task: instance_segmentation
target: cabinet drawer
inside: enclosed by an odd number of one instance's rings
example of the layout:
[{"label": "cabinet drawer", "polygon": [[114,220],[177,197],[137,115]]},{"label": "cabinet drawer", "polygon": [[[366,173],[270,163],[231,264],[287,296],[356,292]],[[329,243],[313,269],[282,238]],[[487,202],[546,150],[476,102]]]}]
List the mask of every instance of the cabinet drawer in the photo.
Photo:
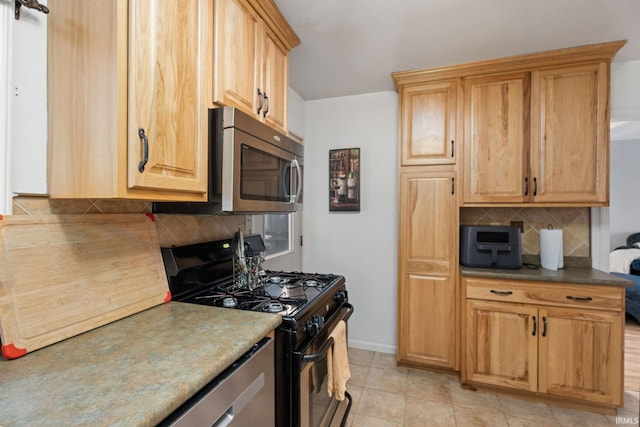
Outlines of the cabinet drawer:
[{"label": "cabinet drawer", "polygon": [[513,281],[494,279],[463,278],[463,284],[466,288],[466,298],[471,299],[518,303],[572,307],[580,307],[592,309],[623,310],[624,305],[624,288],[612,286],[565,283],[526,281]]}]

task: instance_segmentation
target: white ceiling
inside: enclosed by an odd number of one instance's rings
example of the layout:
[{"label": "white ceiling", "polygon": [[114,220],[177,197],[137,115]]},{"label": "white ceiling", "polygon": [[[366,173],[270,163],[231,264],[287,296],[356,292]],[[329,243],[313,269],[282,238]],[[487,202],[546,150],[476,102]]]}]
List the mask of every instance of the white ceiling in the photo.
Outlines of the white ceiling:
[{"label": "white ceiling", "polygon": [[640,60],[640,0],[336,0],[274,0],[300,38],[301,44],[290,53],[290,86],[305,100],[318,99],[390,90],[394,90],[390,72],[447,65],[541,51],[625,39],[629,41],[615,56],[614,61]]}]

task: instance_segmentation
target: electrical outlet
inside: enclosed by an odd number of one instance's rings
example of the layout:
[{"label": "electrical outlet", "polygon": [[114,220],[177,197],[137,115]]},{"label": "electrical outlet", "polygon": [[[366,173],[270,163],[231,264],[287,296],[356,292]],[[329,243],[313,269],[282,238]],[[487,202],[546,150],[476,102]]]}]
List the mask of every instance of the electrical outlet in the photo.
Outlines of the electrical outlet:
[{"label": "electrical outlet", "polygon": [[523,221],[511,221],[510,224],[512,226],[517,227],[520,229],[521,233],[524,233],[524,225]]},{"label": "electrical outlet", "polygon": [[245,218],[245,231],[250,232],[252,231],[252,216],[250,215],[246,215]]}]

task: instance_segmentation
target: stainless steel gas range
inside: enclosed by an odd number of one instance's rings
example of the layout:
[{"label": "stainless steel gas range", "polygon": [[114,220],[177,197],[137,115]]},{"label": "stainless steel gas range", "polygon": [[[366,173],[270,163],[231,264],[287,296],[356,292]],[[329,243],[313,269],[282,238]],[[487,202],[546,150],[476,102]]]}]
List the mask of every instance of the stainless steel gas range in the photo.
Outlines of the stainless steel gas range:
[{"label": "stainless steel gas range", "polygon": [[[173,300],[182,302],[281,314],[283,322],[275,331],[275,368],[276,426],[312,427],[345,425],[351,405],[351,397],[347,392],[343,401],[330,397],[327,391],[327,353],[333,344],[333,339],[329,335],[341,320],[346,322],[353,312],[353,306],[349,303],[344,276],[332,274],[262,271],[258,264],[241,266],[254,279],[248,283],[237,280],[237,241],[233,239],[215,241],[163,249],[163,256]],[[252,256],[260,258],[264,247],[260,235],[246,236],[244,244]]]}]

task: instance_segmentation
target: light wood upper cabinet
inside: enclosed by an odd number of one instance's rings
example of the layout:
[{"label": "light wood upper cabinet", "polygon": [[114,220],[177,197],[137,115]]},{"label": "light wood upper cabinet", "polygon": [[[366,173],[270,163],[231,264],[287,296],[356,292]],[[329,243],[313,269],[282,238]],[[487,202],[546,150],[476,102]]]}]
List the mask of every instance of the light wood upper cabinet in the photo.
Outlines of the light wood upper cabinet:
[{"label": "light wood upper cabinet", "polygon": [[456,164],[457,125],[460,121],[458,117],[461,97],[460,82],[457,78],[445,81],[402,86],[399,91],[400,105],[400,161],[402,166],[419,165]]},{"label": "light wood upper cabinet", "polygon": [[604,62],[548,69],[516,74],[465,78],[465,159],[463,200],[464,204],[481,203],[539,203],[605,205],[608,201],[608,65]]},{"label": "light wood upper cabinet", "polygon": [[458,211],[454,188],[454,173],[450,171],[429,171],[400,173],[400,187],[399,286],[399,326],[398,361],[402,364],[418,366],[432,366],[449,369],[457,369],[457,331],[456,243],[452,237],[456,235]]},{"label": "light wood upper cabinet", "polygon": [[503,202],[512,203],[520,203],[528,200],[527,182],[529,171],[528,111],[529,89],[529,75],[525,73],[506,74],[467,78],[464,83],[465,91],[465,111],[463,199],[465,203]]},{"label": "light wood upper cabinet", "polygon": [[609,118],[608,114],[609,96],[609,67],[607,61],[588,64],[532,71],[531,134],[531,177],[533,181],[532,200],[536,202],[585,202],[600,205],[608,204],[609,144]]},{"label": "light wood upper cabinet", "polygon": [[115,1],[51,0],[50,7],[57,13],[50,15],[48,23],[49,135],[49,192],[52,197],[67,198],[127,198],[161,200],[205,200],[207,189],[207,152],[208,130],[207,117],[211,43],[208,18],[211,11],[207,0],[174,2],[123,0]]},{"label": "light wood upper cabinet", "polygon": [[288,130],[287,120],[288,98],[288,50],[278,39],[274,32],[267,28],[263,40],[262,84],[265,99],[262,114],[264,121],[271,126],[284,131]]},{"label": "light wood upper cabinet", "polygon": [[286,117],[288,94],[288,52],[300,42],[297,37],[272,1],[244,0],[215,0],[214,21],[214,60],[213,103],[220,105],[234,106],[278,129],[286,133],[287,129]]},{"label": "light wood upper cabinet", "polygon": [[214,14],[214,73],[213,100],[225,105],[235,106],[250,114],[256,114],[257,99],[257,90],[260,85],[261,30],[263,25],[259,17],[247,1],[239,0],[216,0]]},{"label": "light wood upper cabinet", "polygon": [[467,204],[480,203],[537,203],[605,205],[608,201],[608,65],[604,62],[546,69],[523,73],[465,78],[465,141],[463,202]]}]

